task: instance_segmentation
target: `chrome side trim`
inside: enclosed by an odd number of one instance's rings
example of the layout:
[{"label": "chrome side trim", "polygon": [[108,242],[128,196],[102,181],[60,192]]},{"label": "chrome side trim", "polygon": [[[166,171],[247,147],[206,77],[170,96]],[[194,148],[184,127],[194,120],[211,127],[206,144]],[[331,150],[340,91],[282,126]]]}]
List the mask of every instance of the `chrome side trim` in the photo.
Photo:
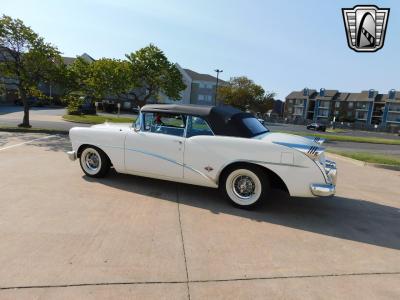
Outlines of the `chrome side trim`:
[{"label": "chrome side trim", "polygon": [[331,184],[311,184],[310,187],[311,193],[315,196],[321,196],[323,197],[335,195],[336,189],[335,185]]},{"label": "chrome side trim", "polygon": [[142,154],[147,155],[163,160],[167,161],[174,164],[178,165],[191,171],[197,173],[206,179],[210,181],[214,184],[216,184],[215,180],[214,180],[209,176],[198,170],[190,166],[172,159],[153,153],[146,151],[141,150],[139,149],[131,148],[127,148],[126,150],[134,152],[137,152]]},{"label": "chrome side trim", "polygon": [[75,161],[77,159],[77,155],[75,151],[68,151],[67,154],[69,158],[71,161]]}]

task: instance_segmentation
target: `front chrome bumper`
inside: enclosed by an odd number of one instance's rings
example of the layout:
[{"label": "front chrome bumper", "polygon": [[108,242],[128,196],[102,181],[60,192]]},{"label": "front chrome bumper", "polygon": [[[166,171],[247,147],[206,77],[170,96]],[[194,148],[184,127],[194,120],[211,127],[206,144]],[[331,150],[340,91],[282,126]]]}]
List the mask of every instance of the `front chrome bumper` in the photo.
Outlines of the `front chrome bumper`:
[{"label": "front chrome bumper", "polygon": [[311,184],[310,187],[311,191],[314,196],[331,196],[335,194],[336,190],[336,189],[335,185],[331,184]]},{"label": "front chrome bumper", "polygon": [[67,154],[69,158],[69,159],[73,161],[77,159],[77,156],[75,151],[68,151]]},{"label": "front chrome bumper", "polygon": [[325,171],[327,184],[312,184],[310,185],[311,193],[315,196],[330,196],[334,195],[336,191],[337,173],[336,163],[332,161],[326,159],[325,164]]}]

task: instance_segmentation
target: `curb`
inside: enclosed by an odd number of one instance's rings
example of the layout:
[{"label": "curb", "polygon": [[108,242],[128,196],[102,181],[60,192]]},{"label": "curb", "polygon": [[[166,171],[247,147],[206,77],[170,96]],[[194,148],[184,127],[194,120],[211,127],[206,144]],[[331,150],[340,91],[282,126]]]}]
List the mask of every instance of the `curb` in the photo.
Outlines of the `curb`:
[{"label": "curb", "polygon": [[359,166],[368,166],[378,168],[391,170],[396,171],[400,171],[400,166],[390,165],[375,163],[370,163],[358,160],[340,155],[327,152],[327,155],[332,157],[334,158],[338,158],[345,161],[352,163]]},{"label": "curb", "polygon": [[77,124],[92,125],[97,125],[102,123],[94,123],[86,122],[88,123],[84,122],[80,122],[66,119],[62,117],[62,119],[63,121]]}]

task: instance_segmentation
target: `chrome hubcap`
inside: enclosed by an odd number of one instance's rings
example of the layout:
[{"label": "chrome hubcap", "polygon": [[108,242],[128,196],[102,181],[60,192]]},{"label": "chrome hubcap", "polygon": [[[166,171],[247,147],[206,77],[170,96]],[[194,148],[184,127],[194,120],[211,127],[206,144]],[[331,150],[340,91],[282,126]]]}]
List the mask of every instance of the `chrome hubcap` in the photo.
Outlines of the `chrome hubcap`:
[{"label": "chrome hubcap", "polygon": [[100,159],[99,158],[97,154],[93,152],[88,152],[85,157],[85,163],[88,169],[93,170],[91,171],[96,171],[99,166]]},{"label": "chrome hubcap", "polygon": [[233,191],[239,198],[246,199],[250,198],[254,193],[255,189],[255,184],[252,178],[248,176],[244,175],[240,175],[236,177],[235,177],[233,181]]}]

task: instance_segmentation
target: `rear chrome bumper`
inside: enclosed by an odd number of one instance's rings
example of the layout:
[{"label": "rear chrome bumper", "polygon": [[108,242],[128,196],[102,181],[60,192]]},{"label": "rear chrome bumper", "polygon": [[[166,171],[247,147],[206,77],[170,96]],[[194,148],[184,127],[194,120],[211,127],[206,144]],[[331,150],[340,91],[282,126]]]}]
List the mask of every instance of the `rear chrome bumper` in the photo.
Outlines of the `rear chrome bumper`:
[{"label": "rear chrome bumper", "polygon": [[73,161],[77,159],[77,156],[75,151],[68,151],[67,154],[70,160]]},{"label": "rear chrome bumper", "polygon": [[310,185],[311,193],[315,196],[330,196],[334,195],[336,191],[337,173],[336,163],[332,161],[326,159],[325,164],[325,171],[327,184],[312,184]]}]

